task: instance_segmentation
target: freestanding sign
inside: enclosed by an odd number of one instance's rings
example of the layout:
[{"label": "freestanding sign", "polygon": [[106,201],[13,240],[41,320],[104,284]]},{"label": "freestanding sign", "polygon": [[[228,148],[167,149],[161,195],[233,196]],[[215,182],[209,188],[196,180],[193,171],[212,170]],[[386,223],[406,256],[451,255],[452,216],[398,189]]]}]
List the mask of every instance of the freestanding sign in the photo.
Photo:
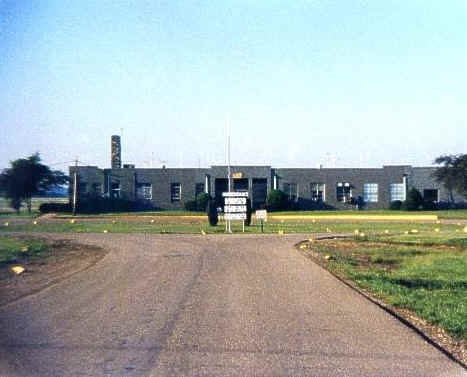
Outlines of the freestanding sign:
[{"label": "freestanding sign", "polygon": [[261,231],[263,234],[263,222],[266,221],[267,221],[267,210],[257,210],[255,214],[257,220],[260,220],[261,227]]},{"label": "freestanding sign", "polygon": [[246,213],[225,213],[224,216],[226,220],[246,220],[246,217],[247,219]]},{"label": "freestanding sign", "polygon": [[239,220],[243,221],[243,233],[245,228],[245,221],[247,218],[247,204],[248,192],[223,192],[224,202],[224,217],[227,222],[226,225],[226,230],[230,232],[230,221],[235,221]]}]

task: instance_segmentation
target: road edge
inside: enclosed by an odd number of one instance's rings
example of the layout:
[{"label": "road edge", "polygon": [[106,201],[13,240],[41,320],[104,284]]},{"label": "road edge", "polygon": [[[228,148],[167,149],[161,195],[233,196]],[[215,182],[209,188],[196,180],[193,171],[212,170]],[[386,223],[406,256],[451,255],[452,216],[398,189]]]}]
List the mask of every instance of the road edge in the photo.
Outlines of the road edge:
[{"label": "road edge", "polygon": [[94,260],[84,267],[73,271],[69,273],[52,280],[47,284],[41,287],[35,288],[25,294],[15,298],[8,302],[0,304],[0,309],[5,308],[19,301],[38,294],[59,284],[62,282],[67,280],[78,274],[86,271],[97,265],[99,263],[104,259],[105,259],[109,252],[110,251],[103,248],[104,252],[103,255],[98,259]]},{"label": "road edge", "polygon": [[[333,272],[326,267],[326,265],[314,251],[310,250],[305,251],[298,246],[309,240],[303,240],[294,245],[296,250],[300,252],[305,257],[320,267],[334,277],[372,303],[376,305],[389,314],[401,322],[424,339],[426,341],[444,354],[450,359],[460,365],[463,369],[467,370],[467,363],[462,360],[448,350],[436,340],[436,338],[432,337],[411,321],[395,311],[390,305],[380,300],[363,290],[350,280],[344,278]],[[351,238],[348,236],[344,236],[320,236],[313,238],[316,240],[343,238]]]}]

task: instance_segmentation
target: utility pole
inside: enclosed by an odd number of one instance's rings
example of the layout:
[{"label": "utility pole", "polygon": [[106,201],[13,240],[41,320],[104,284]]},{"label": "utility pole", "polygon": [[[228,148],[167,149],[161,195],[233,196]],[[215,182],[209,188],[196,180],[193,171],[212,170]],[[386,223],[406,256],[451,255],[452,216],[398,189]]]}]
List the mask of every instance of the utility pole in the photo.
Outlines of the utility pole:
[{"label": "utility pole", "polygon": [[228,139],[228,192],[231,192],[231,169],[230,162],[231,164],[230,157],[230,134],[229,132]]},{"label": "utility pole", "polygon": [[[227,150],[228,164],[228,192],[230,193],[232,188],[231,185],[231,169],[230,142],[230,125],[229,123],[228,130]],[[227,228],[227,232],[230,233],[232,233],[231,226],[231,220],[228,220]]]},{"label": "utility pole", "polygon": [[75,216],[76,214],[77,195],[77,173],[78,159],[76,159],[75,162],[74,178],[73,189],[73,208],[72,215]]}]

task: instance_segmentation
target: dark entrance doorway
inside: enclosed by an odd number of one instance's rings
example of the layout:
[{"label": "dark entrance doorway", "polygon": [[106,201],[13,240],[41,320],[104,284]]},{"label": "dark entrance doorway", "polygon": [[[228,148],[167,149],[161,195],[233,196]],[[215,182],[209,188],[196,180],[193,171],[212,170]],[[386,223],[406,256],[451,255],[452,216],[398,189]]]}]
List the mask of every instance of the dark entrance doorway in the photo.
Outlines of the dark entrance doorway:
[{"label": "dark entrance doorway", "polygon": [[222,193],[228,191],[228,179],[226,178],[216,178],[215,181],[215,202],[217,207],[222,207],[223,205],[223,200]]},{"label": "dark entrance doorway", "polygon": [[239,179],[233,179],[233,190],[236,191],[248,191],[248,186],[249,186],[247,178],[243,178]]},{"label": "dark entrance doorway", "polygon": [[266,202],[267,192],[267,179],[265,178],[254,178],[253,181],[252,193],[253,197],[253,202],[252,204],[254,209],[263,208],[264,208]]}]

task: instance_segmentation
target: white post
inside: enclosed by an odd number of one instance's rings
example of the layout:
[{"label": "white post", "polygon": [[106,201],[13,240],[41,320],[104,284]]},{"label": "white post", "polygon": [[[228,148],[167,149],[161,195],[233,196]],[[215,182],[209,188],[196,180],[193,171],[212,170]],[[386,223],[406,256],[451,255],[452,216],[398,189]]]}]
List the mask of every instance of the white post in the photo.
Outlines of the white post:
[{"label": "white post", "polygon": [[404,193],[404,201],[406,200],[407,188],[407,177],[404,173],[403,177]]},{"label": "white post", "polygon": [[277,176],[278,175],[274,174],[273,181],[273,189],[276,190],[277,190]]},{"label": "white post", "polygon": [[[231,192],[231,168],[230,163],[231,165],[230,154],[230,126],[229,124],[228,137],[228,192]],[[232,233],[231,226],[231,220],[229,219],[227,224],[227,231],[230,233]]]},{"label": "white post", "polygon": [[78,161],[76,158],[75,163],[74,179],[73,190],[73,211],[72,213],[74,217],[76,214],[77,195],[77,169]]}]

